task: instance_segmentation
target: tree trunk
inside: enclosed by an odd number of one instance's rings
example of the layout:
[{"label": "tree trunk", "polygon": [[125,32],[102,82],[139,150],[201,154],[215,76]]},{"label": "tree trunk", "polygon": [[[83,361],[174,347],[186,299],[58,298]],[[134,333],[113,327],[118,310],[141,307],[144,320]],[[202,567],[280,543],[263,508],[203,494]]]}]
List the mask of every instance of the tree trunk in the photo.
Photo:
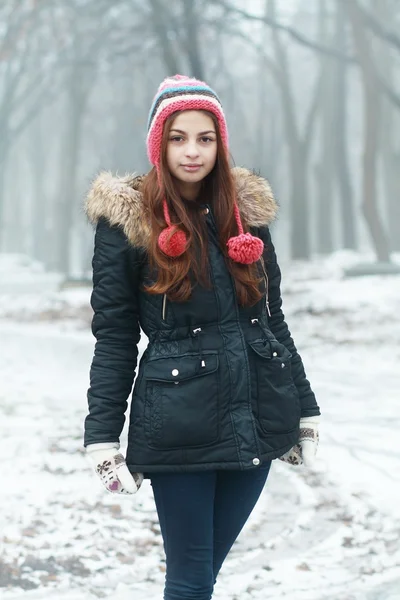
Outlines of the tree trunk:
[{"label": "tree trunk", "polygon": [[202,62],[199,41],[199,16],[197,13],[197,0],[192,0],[189,2],[182,0],[183,18],[185,29],[185,38],[184,49],[187,55],[190,69],[190,75],[200,80],[205,79],[204,67]]},{"label": "tree trunk", "polygon": [[180,63],[172,41],[171,40],[168,34],[168,30],[166,24],[166,12],[169,8],[166,3],[163,3],[158,0],[150,0],[150,4],[152,9],[152,20],[155,34],[158,40],[163,61],[169,75],[173,75],[180,72]]},{"label": "tree trunk", "polygon": [[[276,116],[278,112],[276,105],[276,92],[271,75],[268,70],[268,62],[263,54],[259,55],[258,76],[255,84],[257,108],[257,116],[254,125],[254,147],[252,161],[255,170],[273,179],[280,150],[277,134],[278,126]],[[263,35],[267,36],[269,32],[269,27],[265,24],[263,26]],[[265,0],[265,16],[268,16],[268,0]],[[266,145],[268,141],[268,148]]]},{"label": "tree trunk", "polygon": [[27,232],[26,221],[26,209],[30,210],[27,204],[27,197],[30,193],[29,188],[26,193],[21,178],[22,167],[22,152],[17,150],[13,153],[9,152],[4,175],[5,179],[4,185],[5,197],[5,227],[3,244],[6,252],[13,253],[29,254],[26,236]]},{"label": "tree trunk", "polygon": [[5,222],[5,180],[6,162],[6,158],[2,154],[0,147],[0,252],[5,250],[4,245],[4,237],[6,225]]},{"label": "tree trunk", "polygon": [[389,235],[392,249],[397,252],[400,252],[400,179],[398,174],[398,170],[400,162],[400,152],[394,150],[387,162],[385,179],[387,187],[387,198],[389,231]]},{"label": "tree trunk", "polygon": [[[285,119],[285,125],[291,169],[291,221],[290,226],[291,256],[296,259],[308,259],[310,255],[310,222],[308,214],[307,172],[308,148],[301,140],[297,124],[293,94],[288,65],[288,58],[277,31],[273,28],[272,33],[275,54],[279,73],[278,77],[282,98],[282,107]],[[275,0],[268,0],[268,16],[275,19]]]},{"label": "tree trunk", "polygon": [[[348,154],[348,131],[347,108],[348,80],[348,65],[343,61],[336,61],[334,83],[333,88],[334,92],[334,121],[336,125],[335,145],[334,149],[335,155],[334,159],[335,163],[339,193],[339,202],[344,248],[356,250],[357,246],[356,221],[354,196],[350,174]],[[342,5],[338,2],[336,6],[335,47],[345,52],[347,48],[347,32],[345,16]]]},{"label": "tree trunk", "polygon": [[[399,120],[398,113],[391,102],[387,98],[383,98],[383,102],[381,136],[380,140],[383,171],[383,179],[388,217],[388,230],[391,247],[393,251],[400,251],[400,180],[398,174],[398,167],[400,158],[399,147],[397,143],[399,124]],[[395,72],[393,68],[393,55],[389,46],[384,42],[380,40],[379,47],[379,58],[380,70],[386,82],[392,82],[396,80]],[[391,10],[390,3],[386,0],[382,0],[380,7],[380,18],[382,25],[392,22],[396,16]]]},{"label": "tree trunk", "polygon": [[378,260],[382,262],[390,262],[390,253],[388,239],[379,214],[377,198],[377,163],[379,143],[379,132],[381,113],[381,90],[376,79],[373,58],[370,50],[371,40],[367,39],[366,33],[363,27],[356,0],[345,4],[348,12],[352,27],[355,47],[360,65],[364,92],[364,142],[363,167],[362,194],[363,198],[362,209],[372,240]]},{"label": "tree trunk", "polygon": [[290,237],[292,253],[292,258],[309,260],[310,256],[310,241],[309,237],[310,225],[310,216],[307,209],[308,187],[308,178],[307,167],[308,157],[303,144],[294,144],[291,148],[290,152],[291,156],[290,160],[291,168],[291,207],[292,213],[290,233]]},{"label": "tree trunk", "polygon": [[8,126],[10,114],[7,108],[7,104],[3,103],[0,107],[0,113],[1,117],[0,126],[0,251],[5,249],[5,241],[4,243],[6,224],[6,212],[5,207],[6,199],[5,180],[7,165],[7,160],[10,148],[9,141],[9,131]]},{"label": "tree trunk", "polygon": [[[316,240],[318,254],[331,254],[334,248],[333,239],[333,216],[334,212],[333,177],[332,167],[333,163],[333,141],[335,137],[335,124],[333,118],[333,94],[332,77],[333,65],[330,57],[321,56],[320,63],[322,82],[322,95],[320,108],[321,114],[321,143],[320,162],[316,169],[318,187],[319,191],[316,206],[317,225]],[[327,22],[327,18],[325,0],[321,0],[319,10],[319,31],[321,43],[331,38]]]},{"label": "tree trunk", "polygon": [[363,184],[362,188],[363,196],[362,210],[367,222],[378,260],[381,262],[390,262],[389,244],[382,224],[377,205],[377,184],[376,179],[378,147],[378,141],[380,121],[380,106],[381,102],[380,93],[377,89],[372,89],[369,85],[365,85],[364,91],[365,95],[365,116],[364,120],[365,134],[365,146],[363,158]]},{"label": "tree trunk", "polygon": [[48,226],[49,215],[47,214],[46,189],[45,183],[46,173],[46,162],[43,139],[44,121],[40,113],[33,124],[29,141],[30,145],[29,151],[32,176],[34,197],[33,202],[31,227],[33,232],[32,241],[32,253],[34,258],[42,262],[47,266],[49,265],[49,258],[47,254],[48,240],[49,233]]},{"label": "tree trunk", "polygon": [[67,276],[69,275],[70,257],[71,231],[73,225],[74,215],[74,206],[76,202],[76,184],[79,155],[81,125],[84,114],[85,103],[78,93],[74,93],[74,87],[79,84],[71,78],[70,87],[71,92],[68,95],[68,107],[66,111],[67,118],[66,121],[67,126],[64,141],[64,145],[61,158],[62,163],[60,193],[59,194],[59,201],[57,209],[57,269]]}]

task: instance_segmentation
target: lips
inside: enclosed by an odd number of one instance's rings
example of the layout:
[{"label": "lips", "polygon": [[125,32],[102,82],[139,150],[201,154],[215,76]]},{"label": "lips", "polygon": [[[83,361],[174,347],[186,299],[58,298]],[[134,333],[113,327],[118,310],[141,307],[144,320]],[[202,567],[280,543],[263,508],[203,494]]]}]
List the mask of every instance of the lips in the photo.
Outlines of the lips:
[{"label": "lips", "polygon": [[198,164],[187,164],[182,165],[183,169],[187,171],[196,171],[200,169],[202,165]]}]

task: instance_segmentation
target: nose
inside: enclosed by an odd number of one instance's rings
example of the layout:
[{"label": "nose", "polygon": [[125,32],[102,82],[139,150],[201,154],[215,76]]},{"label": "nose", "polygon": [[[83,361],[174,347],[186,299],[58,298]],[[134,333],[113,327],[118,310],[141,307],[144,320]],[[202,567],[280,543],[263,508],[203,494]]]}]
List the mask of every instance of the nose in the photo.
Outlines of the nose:
[{"label": "nose", "polygon": [[196,141],[190,141],[190,139],[187,143],[185,150],[185,154],[187,158],[193,159],[198,157],[199,155],[198,147],[197,146]]}]

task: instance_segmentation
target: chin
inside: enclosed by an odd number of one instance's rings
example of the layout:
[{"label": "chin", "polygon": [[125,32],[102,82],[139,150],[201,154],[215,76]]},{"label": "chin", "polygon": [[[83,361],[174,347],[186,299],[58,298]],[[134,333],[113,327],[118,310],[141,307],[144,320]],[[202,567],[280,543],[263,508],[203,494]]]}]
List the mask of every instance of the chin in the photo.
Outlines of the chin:
[{"label": "chin", "polygon": [[177,179],[185,183],[196,183],[201,181],[207,176],[203,173],[186,173],[184,174],[180,174],[179,177],[176,176]]}]

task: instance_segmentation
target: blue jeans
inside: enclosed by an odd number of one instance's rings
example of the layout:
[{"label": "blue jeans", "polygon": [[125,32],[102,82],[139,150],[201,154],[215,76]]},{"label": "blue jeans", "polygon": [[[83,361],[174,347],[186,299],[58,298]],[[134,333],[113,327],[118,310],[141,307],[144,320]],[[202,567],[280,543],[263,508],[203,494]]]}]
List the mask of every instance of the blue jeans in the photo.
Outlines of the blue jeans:
[{"label": "blue jeans", "polygon": [[269,473],[271,461],[267,461],[257,469],[246,471],[211,471],[191,473],[151,473],[150,477],[161,529],[166,557],[166,582],[163,600],[210,600],[218,573],[228,553],[251,513],[261,493]]}]

